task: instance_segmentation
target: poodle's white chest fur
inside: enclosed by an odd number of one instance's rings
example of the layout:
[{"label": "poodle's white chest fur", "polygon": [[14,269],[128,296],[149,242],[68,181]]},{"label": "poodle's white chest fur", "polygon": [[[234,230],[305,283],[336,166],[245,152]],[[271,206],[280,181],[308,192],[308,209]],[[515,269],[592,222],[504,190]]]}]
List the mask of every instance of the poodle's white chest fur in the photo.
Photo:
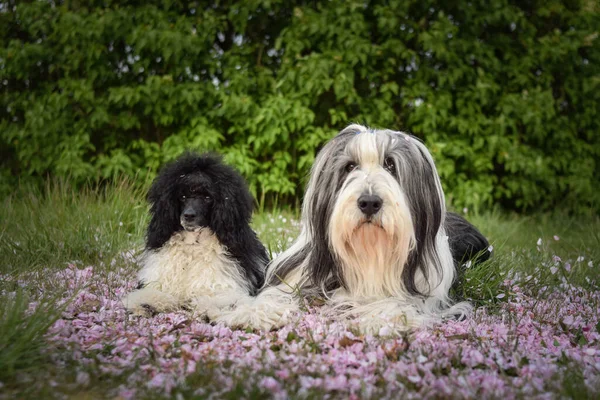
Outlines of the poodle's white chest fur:
[{"label": "poodle's white chest fur", "polygon": [[139,274],[139,279],[145,283],[147,287],[171,294],[180,302],[184,303],[199,297],[217,297],[227,292],[249,289],[246,280],[242,275],[236,261],[231,258],[214,233],[208,227],[196,232],[190,232],[184,231],[176,233],[163,247],[156,251],[150,251],[145,254],[142,268]]}]

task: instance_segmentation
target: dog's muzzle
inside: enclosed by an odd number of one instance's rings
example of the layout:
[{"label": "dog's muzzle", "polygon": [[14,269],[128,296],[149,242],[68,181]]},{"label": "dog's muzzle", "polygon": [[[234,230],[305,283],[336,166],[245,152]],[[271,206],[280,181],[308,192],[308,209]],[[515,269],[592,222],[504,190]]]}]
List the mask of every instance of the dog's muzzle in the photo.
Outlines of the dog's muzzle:
[{"label": "dog's muzzle", "polygon": [[199,213],[197,209],[193,205],[189,205],[185,207],[180,216],[180,222],[183,228],[188,231],[195,231],[199,229],[202,225],[202,217]]},{"label": "dog's muzzle", "polygon": [[197,217],[197,214],[195,210],[191,208],[186,208],[182,214],[182,215],[184,222],[188,223],[193,223]]}]

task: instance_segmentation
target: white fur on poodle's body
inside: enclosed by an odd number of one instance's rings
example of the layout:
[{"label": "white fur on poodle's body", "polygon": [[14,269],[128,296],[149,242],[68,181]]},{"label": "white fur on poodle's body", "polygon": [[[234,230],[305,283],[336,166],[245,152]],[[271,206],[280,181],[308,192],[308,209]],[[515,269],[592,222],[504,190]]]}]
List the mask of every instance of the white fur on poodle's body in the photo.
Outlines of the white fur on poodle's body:
[{"label": "white fur on poodle's body", "polygon": [[146,315],[149,308],[159,312],[169,312],[184,306],[202,314],[214,312],[220,308],[231,305],[241,298],[248,296],[250,283],[242,275],[236,260],[231,257],[212,231],[207,227],[194,232],[182,231],[175,233],[165,245],[157,250],[146,250],[142,260],[142,268],[137,276],[144,285],[144,287],[129,294],[125,301],[126,307],[135,314]]}]

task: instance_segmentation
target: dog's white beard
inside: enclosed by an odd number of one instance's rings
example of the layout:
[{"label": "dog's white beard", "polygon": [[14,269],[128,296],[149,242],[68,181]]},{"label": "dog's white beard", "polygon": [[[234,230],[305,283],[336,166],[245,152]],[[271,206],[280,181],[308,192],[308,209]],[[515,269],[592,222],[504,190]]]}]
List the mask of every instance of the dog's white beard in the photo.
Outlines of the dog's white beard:
[{"label": "dog's white beard", "polygon": [[[404,285],[402,275],[411,252],[415,247],[415,232],[409,208],[404,194],[389,175],[375,172],[362,179],[355,179],[349,186],[344,188],[336,202],[329,224],[330,250],[335,256],[345,285],[332,293],[325,311],[349,321],[364,333],[378,333],[403,331],[439,319],[438,301],[441,293],[448,292],[446,287],[439,287],[441,282],[432,275],[429,283],[424,278],[419,270],[415,276],[417,287],[423,293],[431,295],[430,300],[424,301],[408,292]],[[358,197],[364,192],[367,187],[383,199],[383,208],[368,221],[357,206]]]},{"label": "dog's white beard", "polygon": [[[336,203],[329,225],[330,248],[333,254],[337,257],[346,286],[348,294],[356,298],[376,298],[405,296],[402,280],[402,273],[410,252],[414,247],[414,231],[411,217],[404,195],[398,190],[379,190],[378,193],[383,196],[383,209],[370,220],[366,221],[363,214],[357,209],[357,200],[363,188],[356,184],[357,188],[349,187],[344,190]],[[396,186],[379,184],[385,188],[392,188]]]}]

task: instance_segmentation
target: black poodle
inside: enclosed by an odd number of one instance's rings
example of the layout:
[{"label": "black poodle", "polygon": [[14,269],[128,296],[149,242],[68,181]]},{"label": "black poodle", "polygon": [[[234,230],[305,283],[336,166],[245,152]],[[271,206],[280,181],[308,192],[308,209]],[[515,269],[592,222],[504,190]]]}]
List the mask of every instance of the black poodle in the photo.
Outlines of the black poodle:
[{"label": "black poodle", "polygon": [[142,261],[142,268],[138,275],[140,283],[137,290],[129,294],[124,301],[127,309],[134,314],[149,315],[158,312],[167,312],[183,307],[208,315],[233,304],[241,298],[254,295],[264,282],[264,273],[268,258],[267,252],[249,225],[253,209],[253,199],[242,176],[231,167],[223,164],[219,156],[208,154],[199,155],[188,153],[163,168],[153,183],[148,195],[148,200],[151,204],[151,220],[147,230],[146,249]]}]

